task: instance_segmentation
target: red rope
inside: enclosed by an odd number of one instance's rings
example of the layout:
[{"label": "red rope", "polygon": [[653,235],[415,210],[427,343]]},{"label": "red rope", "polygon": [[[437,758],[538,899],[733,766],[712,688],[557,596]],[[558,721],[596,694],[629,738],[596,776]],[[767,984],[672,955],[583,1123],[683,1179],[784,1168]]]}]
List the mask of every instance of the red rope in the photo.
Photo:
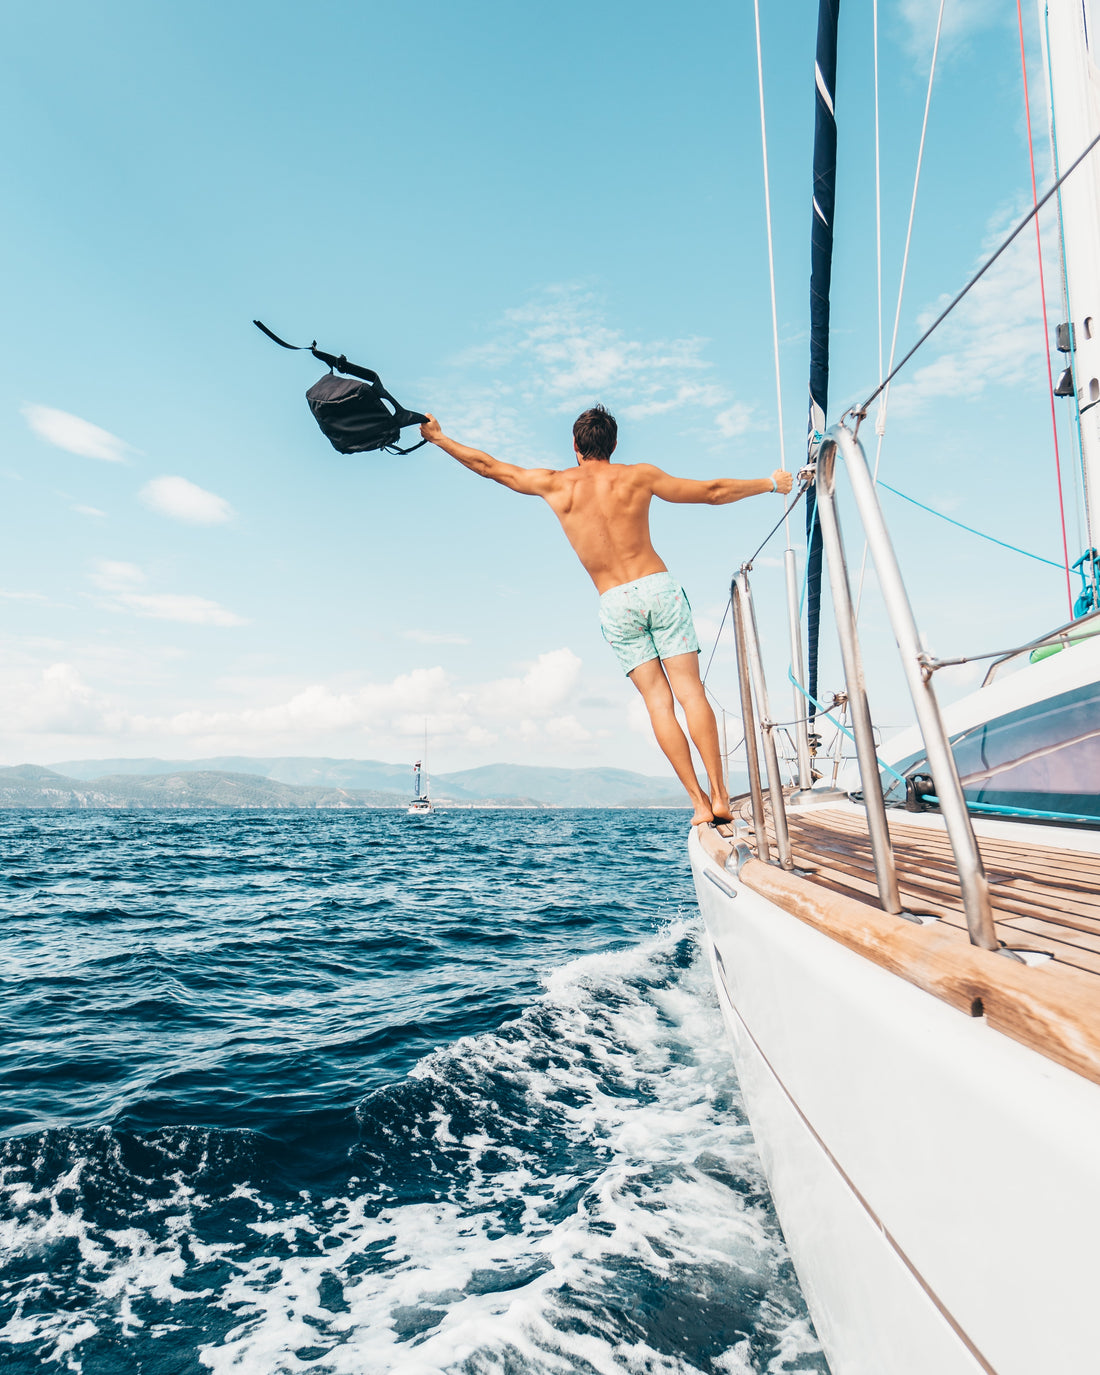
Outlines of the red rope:
[{"label": "red rope", "polygon": [[[1039,218],[1036,214],[1034,222],[1035,226],[1044,336],[1047,365],[1059,508],[1066,577],[1066,586],[1070,615],[1073,616],[1073,600],[1058,436],[1057,415],[1054,388]],[[1034,155],[1021,0],[1017,0],[1019,34],[1033,201],[1033,206],[1038,202]]]}]

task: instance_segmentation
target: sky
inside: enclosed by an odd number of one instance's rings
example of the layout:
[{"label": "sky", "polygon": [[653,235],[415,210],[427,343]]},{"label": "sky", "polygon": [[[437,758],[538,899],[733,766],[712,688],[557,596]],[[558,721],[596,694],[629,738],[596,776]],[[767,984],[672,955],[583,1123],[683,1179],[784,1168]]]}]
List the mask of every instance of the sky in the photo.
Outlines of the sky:
[{"label": "sky", "polygon": [[[107,757],[309,754],[412,761],[427,720],[436,771],[501,761],[666,772],[636,695],[599,634],[596,595],[545,505],[480,480],[431,447],[405,457],[336,454],[316,429],[303,395],[322,370],[310,356],[276,349],[250,322],[376,368],[403,405],[436,413],[447,433],[526,466],[568,466],[575,414],[599,400],[620,419],[620,457],[694,477],[764,475],[804,457],[815,4],[763,4],[762,36],[784,405],[776,416],[752,4],[589,0],[540,7],[491,2],[138,4],[8,6],[0,46],[0,128],[6,184],[0,238],[5,280],[0,376],[0,639],[0,763]],[[924,504],[1054,561],[1061,547],[1034,236],[1025,234],[892,389],[881,477]],[[898,335],[900,353],[1031,201],[1015,9],[987,0],[947,0]],[[971,537],[886,492],[882,498],[925,641],[942,656],[1012,645],[1066,620],[1065,573]],[[870,0],[844,0],[836,102],[839,128],[830,423],[878,381],[872,24]],[[880,26],[884,330],[889,350],[936,15],[936,0],[881,0]],[[777,496],[716,508],[654,505],[653,539],[692,600],[707,666],[734,573],[781,515]],[[861,618],[872,712],[887,733],[910,719],[901,671],[871,576]],[[776,716],[789,713],[781,532],[755,563],[753,582]],[[1052,180],[1034,6],[1025,4],[1039,189]],[[727,624],[707,681],[736,733],[736,690]],[[1083,546],[1067,416],[1060,412],[1072,558]],[[1061,318],[1053,221],[1043,218],[1051,325]],[[821,688],[842,687],[838,655],[827,635]],[[841,514],[854,567],[861,547],[850,507]],[[974,684],[967,669],[941,684],[948,697]]]}]

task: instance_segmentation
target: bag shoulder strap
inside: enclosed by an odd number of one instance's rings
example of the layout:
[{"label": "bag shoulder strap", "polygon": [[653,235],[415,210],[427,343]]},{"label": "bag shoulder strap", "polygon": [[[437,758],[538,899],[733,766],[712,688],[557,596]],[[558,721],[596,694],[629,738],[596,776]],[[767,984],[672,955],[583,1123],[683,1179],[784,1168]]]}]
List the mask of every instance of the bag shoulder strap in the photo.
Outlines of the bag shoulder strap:
[{"label": "bag shoulder strap", "polygon": [[[296,346],[284,341],[259,320],[254,318],[253,324],[279,346],[292,351],[309,351],[330,369],[355,377],[369,384],[377,394],[390,402],[395,411],[395,419],[399,426],[425,423],[427,417],[418,412],[407,411],[385,387],[378,373],[373,370],[350,363],[344,355],[335,356],[318,349],[315,340],[308,346]],[[394,449],[393,451],[402,454],[410,452],[428,441],[423,441],[406,449]]]}]

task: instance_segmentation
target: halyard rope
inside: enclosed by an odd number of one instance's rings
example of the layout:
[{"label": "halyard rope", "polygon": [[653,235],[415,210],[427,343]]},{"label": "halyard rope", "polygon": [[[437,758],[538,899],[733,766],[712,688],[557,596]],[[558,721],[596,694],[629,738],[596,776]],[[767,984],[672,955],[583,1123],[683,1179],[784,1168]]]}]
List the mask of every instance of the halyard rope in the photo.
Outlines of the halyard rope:
[{"label": "halyard rope", "polygon": [[[895,357],[920,180],[935,76],[942,29],[945,0],[940,0],[923,115],[899,284],[891,342],[888,369],[892,369]],[[875,427],[877,439],[873,475],[876,482],[880,470],[882,449],[885,432],[889,393],[888,385],[883,391],[877,411]],[[862,552],[855,602],[855,615],[858,623],[864,586],[868,554],[868,545],[865,539]],[[878,96],[876,76],[876,182],[878,169]],[[880,320],[879,327],[881,336],[881,249],[879,264],[880,282]],[[876,71],[877,75],[877,31],[876,27]],[[881,376],[881,342],[879,364]],[[878,195],[878,187],[876,183],[876,200]]]},{"label": "halyard rope", "polygon": [[[787,466],[784,436],[780,356],[775,279],[773,236],[767,144],[759,0],[754,0],[754,13],[762,157],[768,259],[776,393],[777,419],[781,468],[786,472]],[[789,522],[787,528],[787,543],[790,547]]]}]

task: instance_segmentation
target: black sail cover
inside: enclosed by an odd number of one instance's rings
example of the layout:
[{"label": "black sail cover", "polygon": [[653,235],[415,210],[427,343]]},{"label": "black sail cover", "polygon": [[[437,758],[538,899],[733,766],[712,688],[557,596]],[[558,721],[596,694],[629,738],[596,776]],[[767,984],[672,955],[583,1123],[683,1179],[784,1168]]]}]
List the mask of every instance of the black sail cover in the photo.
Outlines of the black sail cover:
[{"label": "black sail cover", "polygon": [[[819,0],[815,74],[815,115],[811,247],[809,409],[808,442],[810,462],[816,460],[817,436],[824,432],[828,404],[830,301],[836,171],[837,131],[834,108],[839,8],[840,0]],[[816,519],[816,502],[807,501],[807,634],[808,690],[812,699],[818,698],[818,656],[821,590],[822,546],[820,525]],[[817,712],[811,700],[808,713],[812,721]]]}]

